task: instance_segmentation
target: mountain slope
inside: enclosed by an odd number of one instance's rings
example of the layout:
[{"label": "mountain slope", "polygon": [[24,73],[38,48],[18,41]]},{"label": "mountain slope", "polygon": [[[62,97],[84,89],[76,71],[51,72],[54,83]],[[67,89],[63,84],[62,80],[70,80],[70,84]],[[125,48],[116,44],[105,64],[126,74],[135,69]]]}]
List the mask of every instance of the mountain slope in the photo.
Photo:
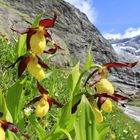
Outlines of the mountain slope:
[{"label": "mountain slope", "polygon": [[[76,8],[70,4],[64,1],[60,0],[46,0],[42,1],[34,0],[26,1],[28,0],[12,0],[14,1],[8,0],[0,0],[0,14],[1,12],[0,21],[0,32],[1,36],[11,39],[13,34],[13,32],[11,32],[10,27],[14,25],[14,27],[22,28],[22,27],[26,28],[31,26],[31,24],[36,16],[40,14],[43,9],[45,13],[44,17],[49,17],[49,18],[53,17],[53,14],[52,9],[55,7],[59,10],[61,14],[58,18],[55,27],[50,31],[52,31],[54,40],[63,47],[64,47],[66,51],[61,56],[56,59],[56,63],[63,61],[64,61],[65,65],[69,65],[69,64],[71,57],[74,61],[79,60],[82,64],[85,63],[88,48],[91,46],[91,53],[93,57],[93,62],[103,64],[107,62],[111,62],[118,61],[119,57],[115,52],[114,50],[107,40],[105,40],[96,27],[90,23],[86,15],[82,13]],[[131,72],[126,69],[119,70],[113,69],[113,74],[111,78],[118,83],[123,83],[132,89],[130,86],[135,87],[135,84],[133,79],[134,73]],[[123,86],[120,86],[121,90],[123,90]],[[129,77],[124,77],[126,75]]]}]

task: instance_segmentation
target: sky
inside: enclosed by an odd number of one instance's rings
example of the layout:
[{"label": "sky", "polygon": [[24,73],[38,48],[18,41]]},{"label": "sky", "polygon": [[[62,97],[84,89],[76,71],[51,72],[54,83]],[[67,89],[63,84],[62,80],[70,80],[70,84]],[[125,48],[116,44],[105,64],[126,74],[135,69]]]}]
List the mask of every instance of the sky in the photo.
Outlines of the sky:
[{"label": "sky", "polygon": [[99,30],[104,36],[105,38],[110,39],[112,38],[117,39],[115,38],[119,39],[133,37],[137,35],[140,35],[140,0],[64,0],[74,5],[87,15],[89,19]]}]

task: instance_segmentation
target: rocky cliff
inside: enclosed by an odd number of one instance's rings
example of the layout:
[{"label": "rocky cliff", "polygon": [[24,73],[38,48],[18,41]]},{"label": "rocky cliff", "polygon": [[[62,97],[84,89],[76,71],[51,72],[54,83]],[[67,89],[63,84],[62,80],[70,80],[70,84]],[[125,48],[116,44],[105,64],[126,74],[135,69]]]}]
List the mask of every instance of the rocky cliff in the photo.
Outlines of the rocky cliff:
[{"label": "rocky cliff", "polygon": [[[36,16],[40,14],[43,9],[45,12],[45,17],[52,17],[53,15],[52,9],[54,8],[54,7],[58,9],[61,14],[57,20],[56,24],[54,29],[51,30],[54,38],[62,47],[67,48],[65,54],[66,55],[63,54],[60,58],[59,56],[60,61],[65,60],[66,60],[65,63],[70,63],[65,59],[70,59],[79,60],[82,64],[85,62],[88,48],[91,46],[91,52],[93,57],[93,61],[101,64],[103,63],[116,61],[118,60],[118,56],[117,55],[114,51],[112,47],[108,42],[108,41],[104,39],[96,27],[92,24],[89,21],[85,14],[81,13],[80,11],[70,4],[62,0],[11,0],[0,0],[0,32],[1,36],[3,36],[9,39],[10,39],[13,34],[10,30],[10,27],[14,25],[16,27],[26,27],[24,28],[30,27],[33,20]],[[115,70],[113,70],[114,74],[111,78],[119,84],[118,81],[125,84],[128,82],[127,86],[131,89],[130,85],[135,88],[135,84],[133,78],[134,75],[130,72],[127,73],[129,74],[125,74],[126,70],[124,69],[119,73]],[[119,88],[123,90],[122,86]],[[125,76],[126,75],[127,75],[125,78],[121,78]]]}]

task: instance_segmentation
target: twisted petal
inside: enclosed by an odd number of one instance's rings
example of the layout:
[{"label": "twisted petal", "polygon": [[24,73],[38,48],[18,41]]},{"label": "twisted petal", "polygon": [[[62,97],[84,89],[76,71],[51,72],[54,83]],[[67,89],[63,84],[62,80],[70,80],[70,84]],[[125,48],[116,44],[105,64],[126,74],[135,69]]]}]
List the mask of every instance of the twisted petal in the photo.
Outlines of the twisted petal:
[{"label": "twisted petal", "polygon": [[99,71],[99,69],[95,69],[87,78],[84,85],[85,87],[86,85],[92,76]]},{"label": "twisted petal", "polygon": [[61,108],[64,106],[63,104],[50,97],[48,97],[47,100],[49,104],[53,104],[52,103],[56,105]]},{"label": "twisted petal", "polygon": [[138,62],[137,60],[136,62],[130,63],[115,63],[117,62],[111,63],[107,63],[103,65],[107,68],[116,67],[127,67],[131,68],[135,66]]},{"label": "twisted petal", "polygon": [[48,65],[42,61],[40,57],[37,56],[38,60],[38,63],[44,68],[50,69]]},{"label": "twisted petal", "polygon": [[106,79],[102,78],[104,79],[102,79],[98,82],[95,84],[96,90],[100,93],[104,93],[113,94],[114,92],[114,88],[111,82],[110,82]]},{"label": "twisted petal", "polygon": [[38,83],[40,82],[37,82],[37,87],[40,93],[43,94],[48,94],[48,90],[44,88],[43,87],[43,86]]},{"label": "twisted petal", "polygon": [[42,97],[43,96],[39,96],[37,97],[36,97],[30,101],[27,105],[30,105],[35,103],[39,101]]},{"label": "twisted petal", "polygon": [[22,58],[19,63],[18,70],[18,77],[20,78],[22,74],[25,70],[30,60],[30,56],[26,56]]},{"label": "twisted petal", "polygon": [[[96,94],[94,95],[95,99],[97,97],[104,97],[109,98],[117,102],[124,100],[128,100],[130,99],[126,97],[119,94],[114,93],[113,95],[110,95],[106,93],[101,93],[103,94]],[[120,103],[124,108],[125,106],[125,105],[121,103]]]}]

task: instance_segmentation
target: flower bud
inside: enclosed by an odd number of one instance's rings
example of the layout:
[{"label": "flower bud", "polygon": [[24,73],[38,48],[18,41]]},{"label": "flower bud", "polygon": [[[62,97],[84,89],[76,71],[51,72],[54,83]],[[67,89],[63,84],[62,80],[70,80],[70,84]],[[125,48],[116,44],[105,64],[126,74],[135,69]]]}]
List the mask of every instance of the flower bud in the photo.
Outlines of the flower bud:
[{"label": "flower bud", "polygon": [[42,99],[39,101],[39,103],[36,108],[36,116],[40,118],[42,118],[48,113],[49,109],[49,104],[46,100]]},{"label": "flower bud", "polygon": [[38,31],[36,33],[31,36],[30,42],[30,46],[33,53],[38,54],[43,53],[44,49],[45,51],[46,45],[46,41],[45,37],[43,33],[43,27],[39,27]]},{"label": "flower bud", "polygon": [[43,69],[40,65],[39,63],[38,65],[38,61],[37,58],[31,58],[31,59],[28,64],[27,67],[28,70],[31,74],[33,76],[38,80],[43,80],[45,78],[45,74]]},{"label": "flower bud", "polygon": [[2,127],[0,127],[0,140],[5,140],[5,133]]},{"label": "flower bud", "polygon": [[100,93],[104,93],[113,94],[114,92],[114,88],[111,82],[110,82],[106,79],[102,78],[104,79],[102,79],[98,82],[95,84],[95,86],[98,92]]}]

